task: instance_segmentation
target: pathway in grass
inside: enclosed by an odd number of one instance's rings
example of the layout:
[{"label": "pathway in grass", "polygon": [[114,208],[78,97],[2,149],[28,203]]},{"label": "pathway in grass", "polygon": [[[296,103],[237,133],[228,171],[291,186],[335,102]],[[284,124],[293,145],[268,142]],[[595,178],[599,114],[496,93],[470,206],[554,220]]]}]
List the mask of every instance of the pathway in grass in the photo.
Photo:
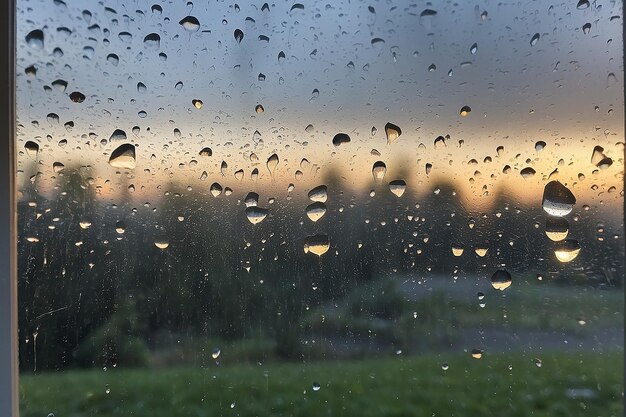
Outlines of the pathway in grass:
[{"label": "pathway in grass", "polygon": [[[474,359],[469,355],[447,354],[362,361],[220,366],[215,365],[204,369],[180,368],[164,370],[108,370],[72,371],[56,374],[29,375],[22,378],[20,385],[20,404],[23,417],[45,417],[51,412],[57,417],[98,416],[175,417],[206,416],[385,416],[568,416],[623,416],[623,351],[602,354],[551,353],[541,357],[541,367],[537,365],[534,357],[521,354],[503,355],[485,355],[480,359]],[[444,362],[448,364],[447,370],[441,369]],[[312,389],[318,383],[319,390]]]}]

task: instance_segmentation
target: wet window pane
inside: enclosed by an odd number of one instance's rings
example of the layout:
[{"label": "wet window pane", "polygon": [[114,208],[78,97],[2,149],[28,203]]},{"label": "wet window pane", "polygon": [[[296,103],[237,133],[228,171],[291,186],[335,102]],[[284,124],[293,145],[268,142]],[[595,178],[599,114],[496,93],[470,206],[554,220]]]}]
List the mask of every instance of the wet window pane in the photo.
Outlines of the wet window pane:
[{"label": "wet window pane", "polygon": [[616,1],[425,2],[402,1],[258,2],[17,0],[17,138],[20,407],[23,416],[403,416],[490,415],[515,416],[623,415],[624,281],[624,134],[622,4]]}]

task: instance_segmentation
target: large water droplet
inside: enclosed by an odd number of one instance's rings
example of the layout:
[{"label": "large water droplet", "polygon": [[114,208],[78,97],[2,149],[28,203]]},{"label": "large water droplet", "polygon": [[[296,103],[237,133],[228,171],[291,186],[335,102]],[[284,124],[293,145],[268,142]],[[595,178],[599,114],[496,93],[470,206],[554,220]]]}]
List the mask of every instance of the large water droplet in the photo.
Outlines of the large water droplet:
[{"label": "large water droplet", "polygon": [[258,194],[254,192],[249,192],[246,196],[244,200],[244,204],[248,207],[257,206],[259,198],[259,194]]},{"label": "large water droplet", "polygon": [[325,215],[326,211],[327,211],[326,206],[323,202],[318,202],[313,203],[306,207],[306,213],[308,217],[311,221],[316,222]]},{"label": "large water droplet", "polygon": [[590,5],[589,1],[587,0],[579,0],[576,7],[581,10],[584,9],[588,8]]},{"label": "large water droplet", "polygon": [[160,35],[156,33],[151,33],[146,36],[145,35],[144,42],[143,40],[145,46],[150,49],[159,49],[160,47]]},{"label": "large water droplet", "polygon": [[112,167],[122,169],[133,169],[136,167],[136,163],[135,146],[131,144],[126,143],[121,145],[112,152],[109,159],[109,163]]},{"label": "large water droplet", "polygon": [[471,111],[471,108],[468,106],[463,106],[460,111],[460,115],[461,117],[465,117],[468,116]]},{"label": "large water droplet", "polygon": [[385,131],[388,145],[389,144],[391,144],[397,141],[397,140],[401,134],[402,133],[400,127],[391,123],[387,123],[385,126]]},{"label": "large water droplet", "polygon": [[581,249],[578,240],[568,239],[558,243],[554,250],[555,255],[557,259],[561,262],[565,263],[570,262],[575,259],[578,255]]},{"label": "large water droplet", "polygon": [[193,16],[187,16],[180,20],[179,23],[185,30],[192,32],[195,32],[199,30],[200,26],[200,24],[197,18]]},{"label": "large water droplet", "polygon": [[37,29],[30,32],[26,35],[25,39],[28,45],[33,48],[39,49],[43,49],[44,47],[44,34],[42,30]]},{"label": "large water droplet", "polygon": [[406,189],[406,183],[404,180],[398,179],[400,180],[394,180],[389,183],[389,188],[392,193],[398,197],[401,197],[404,193]]},{"label": "large water droplet", "polygon": [[493,287],[498,290],[503,291],[510,287],[512,283],[512,279],[510,273],[505,270],[498,270],[491,276],[491,283]]},{"label": "large water droplet", "polygon": [[80,92],[75,91],[75,92],[70,93],[69,97],[72,102],[77,103],[82,103],[85,99],[86,98],[85,95]]},{"label": "large water droplet", "polygon": [[192,99],[192,104],[195,108],[199,110],[200,109],[203,107],[203,103],[202,100],[196,99]]},{"label": "large water droplet", "polygon": [[66,90],[68,83],[64,80],[59,79],[57,80],[56,80],[51,83],[52,87],[54,87],[59,91],[63,92]]},{"label": "large water droplet", "polygon": [[535,148],[536,152],[540,152],[541,151],[545,148],[546,144],[546,142],[542,141],[537,141],[535,145]]},{"label": "large water droplet", "polygon": [[558,181],[552,181],[545,185],[542,202],[543,210],[550,215],[560,217],[567,215],[571,212],[576,201],[576,199],[572,192]]},{"label": "large water droplet", "polygon": [[154,245],[158,248],[162,250],[164,250],[168,248],[169,247],[169,243],[167,240],[163,239],[159,239],[154,242]]},{"label": "large water droplet", "polygon": [[214,196],[212,197],[217,197],[221,194],[223,190],[222,186],[218,183],[213,183],[210,187],[210,193]]},{"label": "large water droplet", "polygon": [[329,239],[327,235],[313,235],[305,238],[304,243],[304,253],[312,253],[318,256],[322,256],[324,254],[328,251],[330,247],[330,243]]},{"label": "large water droplet", "polygon": [[250,206],[245,209],[247,219],[253,224],[257,224],[264,220],[267,216],[270,210],[263,208],[259,207],[255,205],[254,206]]},{"label": "large water droplet", "polygon": [[242,30],[238,29],[237,28],[234,32],[234,37],[237,42],[237,43],[241,43],[244,37],[244,34]]},{"label": "large water droplet", "polygon": [[536,171],[531,167],[525,167],[527,168],[523,168],[520,172],[520,175],[525,179],[527,179],[535,175]]},{"label": "large water droplet", "polygon": [[332,142],[334,146],[339,146],[350,142],[350,136],[344,133],[338,133],[333,137]]},{"label": "large water droplet", "polygon": [[472,349],[471,354],[472,358],[477,359],[481,359],[483,355],[484,352],[482,350],[478,349]]},{"label": "large water droplet", "polygon": [[385,175],[387,170],[386,165],[383,161],[378,161],[373,164],[372,173],[374,180],[381,180],[383,179]]},{"label": "large water droplet", "polygon": [[488,249],[487,247],[475,247],[475,252],[479,257],[483,257],[487,255]]},{"label": "large water droplet", "polygon": [[24,147],[28,156],[33,157],[33,158],[37,156],[39,150],[39,146],[36,142],[32,141],[27,141],[24,145]]},{"label": "large water droplet", "polygon": [[268,170],[273,177],[276,168],[279,162],[279,158],[277,154],[272,154],[268,159],[266,165]]},{"label": "large water droplet", "polygon": [[205,147],[199,152],[199,156],[208,157],[212,156],[212,152],[211,148],[207,147]]},{"label": "large water droplet", "polygon": [[548,238],[553,241],[560,241],[564,240],[567,236],[569,231],[569,223],[563,218],[550,218],[546,220],[545,233]]},{"label": "large water droplet", "polygon": [[322,203],[326,202],[328,197],[327,192],[327,186],[325,185],[320,185],[310,190],[308,194],[308,197],[311,201],[316,202],[322,202]]},{"label": "large water droplet", "polygon": [[530,45],[533,46],[535,46],[538,42],[540,38],[540,34],[539,33],[535,33],[532,37],[530,41]]},{"label": "large water droplet", "polygon": [[611,166],[613,162],[611,158],[607,157],[604,153],[604,149],[600,146],[595,146],[592,153],[591,162],[592,164],[601,169],[605,169]]}]

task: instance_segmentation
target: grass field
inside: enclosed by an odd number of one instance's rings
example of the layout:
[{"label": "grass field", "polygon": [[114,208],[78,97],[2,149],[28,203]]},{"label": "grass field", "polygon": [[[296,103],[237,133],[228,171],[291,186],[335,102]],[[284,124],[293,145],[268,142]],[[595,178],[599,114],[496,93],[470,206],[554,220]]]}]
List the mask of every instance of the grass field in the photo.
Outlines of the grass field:
[{"label": "grass field", "polygon": [[[400,356],[375,360],[359,361],[220,366],[216,365],[206,368],[175,368],[163,370],[125,370],[119,369],[76,371],[23,376],[20,382],[20,404],[23,417],[45,417],[52,412],[57,417],[100,416],[175,417],[214,416],[399,416],[534,416],[538,417],[623,416],[624,366],[623,352],[601,353],[565,353],[537,354],[542,362],[539,368],[535,363],[535,356],[522,354],[492,355],[487,353],[480,359],[474,359],[468,354],[446,354],[409,357]],[[448,362],[449,368],[444,371],[441,365]],[[312,390],[315,383],[320,385],[319,391]]]}]

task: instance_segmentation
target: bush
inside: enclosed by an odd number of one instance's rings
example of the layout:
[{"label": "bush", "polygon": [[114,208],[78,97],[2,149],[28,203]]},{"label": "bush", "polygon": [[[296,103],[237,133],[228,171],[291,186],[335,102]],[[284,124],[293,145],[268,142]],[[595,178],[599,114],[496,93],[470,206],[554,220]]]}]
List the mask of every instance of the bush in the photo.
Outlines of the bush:
[{"label": "bush", "polygon": [[127,303],[122,306],[108,319],[106,323],[89,334],[78,346],[74,353],[75,363],[79,367],[110,366],[139,367],[148,365],[150,358],[150,353],[144,341],[138,336],[137,321],[137,316],[132,303]]}]

